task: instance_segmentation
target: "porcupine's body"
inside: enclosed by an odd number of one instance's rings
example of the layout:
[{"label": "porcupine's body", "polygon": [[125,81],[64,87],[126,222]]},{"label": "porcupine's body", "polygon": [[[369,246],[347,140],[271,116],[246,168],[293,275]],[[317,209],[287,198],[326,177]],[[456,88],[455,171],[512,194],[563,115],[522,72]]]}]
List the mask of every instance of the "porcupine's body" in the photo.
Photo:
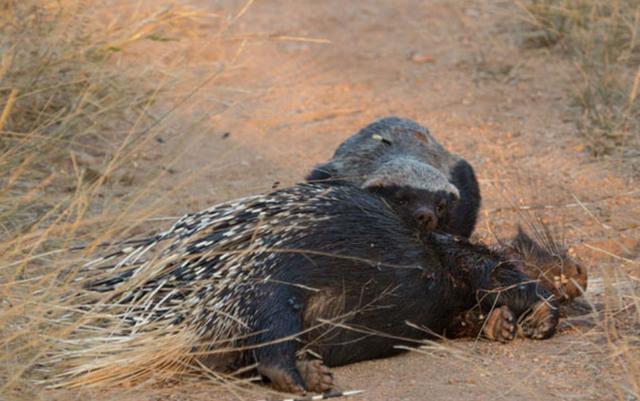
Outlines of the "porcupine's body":
[{"label": "porcupine's body", "polygon": [[[437,217],[437,229],[469,238],[474,229],[481,200],[479,186],[473,169],[469,163],[459,156],[446,150],[429,132],[426,128],[413,121],[396,117],[388,117],[373,122],[350,137],[339,146],[330,160],[315,167],[307,176],[307,181],[318,182],[350,182],[367,189],[367,182],[377,182],[382,181],[388,193],[393,193],[397,190],[427,193],[442,192],[441,179],[421,179],[408,171],[408,165],[427,165],[439,171],[445,181],[451,184],[454,190],[447,189],[450,198],[455,198],[455,201],[442,202],[446,210]],[[427,199],[425,208],[435,209],[437,204]]]},{"label": "porcupine's body", "polygon": [[[139,284],[119,296],[117,301],[132,306],[126,315],[136,325],[152,322],[187,326],[196,331],[202,344],[214,342],[220,346],[240,347],[242,351],[218,354],[206,361],[215,369],[232,370],[257,362],[258,371],[280,389],[293,392],[329,390],[332,378],[326,367],[389,356],[400,352],[396,346],[447,331],[458,315],[476,305],[485,314],[495,307],[509,308],[520,321],[526,336],[543,339],[553,334],[557,320],[556,303],[550,293],[531,282],[505,259],[486,248],[446,234],[433,233],[421,235],[417,229],[407,224],[379,197],[348,185],[335,186],[302,184],[267,195],[231,201],[185,217],[154,239],[106,259],[124,257],[109,277],[92,283],[91,288],[98,291],[112,291],[132,279],[140,280]],[[306,347],[322,357],[322,361],[296,361],[296,353]],[[153,251],[156,255],[154,265],[144,263],[141,258]],[[149,278],[140,281],[145,268]]]}]

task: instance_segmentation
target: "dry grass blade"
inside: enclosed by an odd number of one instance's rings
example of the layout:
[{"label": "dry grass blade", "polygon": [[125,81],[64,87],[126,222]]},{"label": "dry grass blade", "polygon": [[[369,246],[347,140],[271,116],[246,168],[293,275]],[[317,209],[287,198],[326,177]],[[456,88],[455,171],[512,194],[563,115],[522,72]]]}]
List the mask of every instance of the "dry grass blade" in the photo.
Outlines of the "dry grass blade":
[{"label": "dry grass blade", "polygon": [[[46,377],[60,374],[45,367],[45,363],[60,344],[78,344],[81,340],[72,336],[78,329],[90,332],[96,328],[87,324],[106,317],[91,314],[92,308],[83,308],[82,300],[69,296],[78,290],[73,281],[77,269],[96,246],[90,246],[81,254],[68,253],[67,249],[78,242],[97,243],[133,229],[157,212],[156,203],[143,201],[153,195],[154,178],[137,191],[129,187],[125,196],[114,196],[113,192],[131,185],[119,175],[123,164],[131,162],[165,126],[171,111],[154,118],[152,111],[180,78],[178,71],[170,75],[152,66],[135,66],[126,59],[128,47],[145,40],[162,42],[190,35],[196,22],[216,16],[181,7],[122,14],[125,18],[108,16],[111,10],[94,3],[77,0],[50,2],[29,0],[9,2],[0,7],[0,47],[2,54],[0,69],[0,284],[0,343],[5,351],[0,358],[0,391],[3,399],[25,399],[38,394]],[[165,365],[170,351],[153,359],[150,367]],[[180,348],[179,336],[166,346],[164,351]],[[131,349],[133,354],[144,344],[138,339]],[[113,377],[122,376],[115,367]],[[98,351],[109,353],[112,349],[104,348]]]},{"label": "dry grass blade", "polygon": [[524,15],[522,19],[529,29],[525,33],[525,44],[532,47],[557,46],[575,63],[578,73],[570,91],[577,109],[573,118],[589,150],[596,156],[611,155],[630,161],[636,167],[640,158],[640,125],[640,106],[637,101],[638,79],[637,63],[640,59],[640,44],[637,39],[640,34],[640,5],[634,0],[609,1],[601,0],[537,0],[518,3]]}]

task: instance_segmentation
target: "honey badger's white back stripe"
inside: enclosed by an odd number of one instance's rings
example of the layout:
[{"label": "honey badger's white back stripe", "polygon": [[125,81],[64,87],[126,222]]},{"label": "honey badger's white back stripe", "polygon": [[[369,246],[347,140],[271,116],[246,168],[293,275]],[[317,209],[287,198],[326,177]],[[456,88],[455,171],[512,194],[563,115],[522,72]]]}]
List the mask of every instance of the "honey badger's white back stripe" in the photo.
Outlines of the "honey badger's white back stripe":
[{"label": "honey badger's white back stripe", "polygon": [[386,186],[390,185],[407,186],[414,188],[427,190],[432,192],[441,191],[452,193],[459,198],[459,191],[448,179],[444,174],[429,164],[419,161],[409,157],[396,157],[383,163],[375,170],[371,174],[367,175],[367,179],[363,186],[365,188],[376,186]]}]

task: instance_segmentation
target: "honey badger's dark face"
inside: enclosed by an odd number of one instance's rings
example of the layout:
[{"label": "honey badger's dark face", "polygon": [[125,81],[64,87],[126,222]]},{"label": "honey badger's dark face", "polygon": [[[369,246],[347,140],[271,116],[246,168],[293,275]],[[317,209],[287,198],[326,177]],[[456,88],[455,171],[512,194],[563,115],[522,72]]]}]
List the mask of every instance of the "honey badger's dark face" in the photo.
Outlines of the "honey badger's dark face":
[{"label": "honey badger's dark face", "polygon": [[457,203],[458,197],[456,194],[442,190],[436,191],[431,191],[423,189],[418,189],[406,186],[389,185],[391,186],[384,186],[372,187],[368,190],[377,194],[384,198],[399,216],[406,221],[411,223],[415,223],[421,231],[426,232],[445,227],[448,223],[450,213]]}]

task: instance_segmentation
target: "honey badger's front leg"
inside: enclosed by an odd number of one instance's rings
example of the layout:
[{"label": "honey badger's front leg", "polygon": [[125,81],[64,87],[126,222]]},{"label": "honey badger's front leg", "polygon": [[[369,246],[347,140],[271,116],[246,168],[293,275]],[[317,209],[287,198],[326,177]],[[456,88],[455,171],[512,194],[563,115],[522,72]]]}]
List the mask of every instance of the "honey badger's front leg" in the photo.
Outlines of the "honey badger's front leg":
[{"label": "honey badger's front leg", "polygon": [[[447,329],[446,335],[452,338],[475,337],[481,336],[487,339],[502,342],[508,342],[514,339],[517,333],[526,337],[534,339],[544,339],[553,335],[558,322],[559,313],[558,302],[549,294],[544,294],[545,290],[541,291],[528,283],[523,283],[511,288],[502,285],[491,290],[499,292],[496,294],[483,289],[480,293],[483,298],[478,305],[454,317]],[[512,310],[517,310],[521,314],[517,315]]]},{"label": "honey badger's front leg", "polygon": [[542,286],[537,280],[533,280],[520,271],[516,265],[502,256],[479,244],[473,244],[466,239],[442,233],[435,232],[430,234],[432,242],[442,264],[460,275],[459,280],[468,281],[475,292],[476,300],[475,305],[452,319],[448,327],[447,334],[454,337],[484,335],[482,336],[504,342],[513,338],[514,330],[513,322],[517,320],[518,332],[529,338],[542,339],[552,336],[555,332],[559,315],[558,302],[551,293]]},{"label": "honey badger's front leg", "polygon": [[487,313],[483,312],[479,306],[466,311],[454,317],[446,330],[446,335],[451,338],[474,337],[483,337],[490,340],[506,343],[514,339],[517,331],[517,320],[514,313],[505,305],[494,308]]}]

